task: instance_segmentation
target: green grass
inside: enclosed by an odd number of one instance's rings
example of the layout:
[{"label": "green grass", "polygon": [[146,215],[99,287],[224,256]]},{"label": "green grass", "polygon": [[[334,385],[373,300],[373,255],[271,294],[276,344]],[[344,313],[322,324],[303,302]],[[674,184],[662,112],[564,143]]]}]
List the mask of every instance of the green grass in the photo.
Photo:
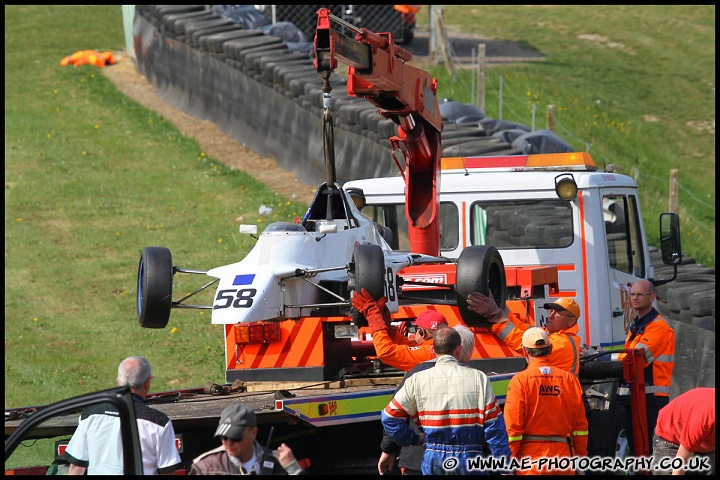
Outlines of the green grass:
[{"label": "green grass", "polygon": [[[183,137],[173,125],[120,94],[96,67],[61,67],[58,62],[65,56],[82,49],[123,50],[121,7],[6,7],[5,200],[5,407],[44,404],[85,392],[114,387],[117,365],[127,355],[144,354],[154,367],[154,391],[203,385],[209,381],[224,383],[224,354],[222,328],[209,325],[209,311],[189,310],[175,314],[169,329],[151,330],[139,328],[136,317],[136,276],[140,252],[144,246],[161,245],[169,248],[182,267],[201,270],[241,260],[255,241],[238,235],[236,217],[256,218],[259,204],[274,206],[274,220],[291,219],[305,211],[306,205],[294,205],[244,173],[230,169],[205,156],[197,144]],[[204,283],[204,277],[194,276],[184,282],[181,275],[174,292],[190,292]]]},{"label": "green grass", "polygon": [[[224,357],[221,326],[211,326],[208,312],[196,310],[174,311],[168,330],[140,329],[136,319],[136,274],[141,248],[158,244],[171,250],[178,266],[201,270],[241,260],[254,241],[237,233],[236,217],[256,218],[259,204],[273,205],[276,220],[292,219],[307,207],[292,203],[245,174],[208,159],[196,143],[183,137],[172,124],[125,97],[94,67],[60,67],[60,59],[81,49],[124,50],[121,6],[43,6],[5,6],[5,407],[38,405],[114,386],[117,366],[126,355],[145,355],[154,367],[154,391],[224,382]],[[657,215],[667,202],[667,171],[679,167],[681,183],[714,206],[714,136],[686,126],[690,120],[714,120],[714,7],[547,7],[447,7],[446,23],[471,32],[525,42],[543,52],[546,61],[493,68],[507,80],[506,107],[520,113],[517,119],[506,113],[504,118],[530,125],[528,98],[559,105],[558,123],[627,172],[633,166],[640,167],[644,211],[651,240],[657,237]],[[714,212],[690,206],[681,192],[681,208],[712,228],[711,234],[683,220],[685,253],[714,266]],[[632,47],[638,54],[632,57],[576,39],[588,23],[598,33]],[[175,293],[189,292],[204,282],[202,276],[192,276],[186,281],[175,283]],[[439,74],[442,96],[458,97],[462,78],[453,86]],[[496,100],[488,92],[488,116],[497,117]],[[644,114],[657,115],[663,122],[643,122]],[[560,134],[578,149],[584,149],[573,137]]]}]

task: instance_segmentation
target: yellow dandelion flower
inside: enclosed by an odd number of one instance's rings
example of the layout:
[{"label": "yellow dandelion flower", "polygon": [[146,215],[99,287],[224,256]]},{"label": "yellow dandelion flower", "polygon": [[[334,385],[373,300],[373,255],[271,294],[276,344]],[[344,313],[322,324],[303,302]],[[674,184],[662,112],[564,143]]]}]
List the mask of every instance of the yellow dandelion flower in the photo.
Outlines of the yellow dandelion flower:
[{"label": "yellow dandelion flower", "polygon": [[173,327],[170,332],[172,334],[176,333],[179,330],[175,327]]},{"label": "yellow dandelion flower", "polygon": [[99,129],[100,128],[99,125],[96,124],[94,127],[95,129]]},{"label": "yellow dandelion flower", "polygon": [[221,239],[220,237],[218,240],[218,243],[222,243],[223,241],[222,237]]},{"label": "yellow dandelion flower", "polygon": [[38,317],[34,317],[33,320],[35,322],[39,321],[38,320]]}]

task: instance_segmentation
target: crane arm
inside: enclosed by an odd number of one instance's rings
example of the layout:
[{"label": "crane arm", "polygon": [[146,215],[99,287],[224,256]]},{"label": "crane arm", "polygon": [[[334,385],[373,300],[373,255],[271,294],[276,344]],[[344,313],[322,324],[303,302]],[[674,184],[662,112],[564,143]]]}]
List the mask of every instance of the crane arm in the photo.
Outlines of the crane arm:
[{"label": "crane arm", "polygon": [[[398,135],[390,138],[391,147],[401,150],[405,161],[404,174],[406,185],[406,215],[408,219],[410,245],[411,251],[438,257],[440,251],[439,202],[442,121],[437,100],[437,80],[424,71],[408,64],[413,57],[409,51],[394,44],[391,33],[375,33],[363,28],[358,28],[333,15],[325,7],[317,11],[318,19],[315,40],[315,68],[328,82],[329,76],[337,67],[339,60],[348,65],[347,91],[350,95],[364,98],[377,107],[380,114],[398,124]],[[351,38],[332,28],[331,21],[342,25],[356,34]]]}]

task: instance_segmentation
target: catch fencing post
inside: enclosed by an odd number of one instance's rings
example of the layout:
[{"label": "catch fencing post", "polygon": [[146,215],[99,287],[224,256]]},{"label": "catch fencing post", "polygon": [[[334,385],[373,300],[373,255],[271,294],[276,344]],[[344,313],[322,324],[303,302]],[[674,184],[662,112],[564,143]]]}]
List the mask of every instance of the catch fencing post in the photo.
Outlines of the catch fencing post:
[{"label": "catch fencing post", "polygon": [[673,213],[678,213],[678,198],[679,190],[678,169],[670,169],[669,195],[669,211]]},{"label": "catch fencing post", "polygon": [[550,131],[554,131],[555,123],[555,106],[553,105],[548,105],[546,111],[546,129]]},{"label": "catch fencing post", "polygon": [[478,44],[477,63],[477,85],[476,92],[477,90],[476,104],[481,111],[485,114],[485,99],[486,94],[485,85],[485,75],[486,53],[486,44]]}]

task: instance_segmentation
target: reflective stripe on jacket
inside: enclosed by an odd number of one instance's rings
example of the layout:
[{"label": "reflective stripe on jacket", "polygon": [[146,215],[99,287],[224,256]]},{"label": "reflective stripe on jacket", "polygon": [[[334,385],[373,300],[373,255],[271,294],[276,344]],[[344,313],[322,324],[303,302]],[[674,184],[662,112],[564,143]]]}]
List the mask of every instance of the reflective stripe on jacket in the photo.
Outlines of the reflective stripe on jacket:
[{"label": "reflective stripe on jacket", "polygon": [[505,426],[500,407],[494,395],[490,381],[482,371],[459,364],[456,358],[449,355],[441,355],[433,367],[416,373],[408,378],[381,413],[381,420],[387,434],[397,443],[404,446],[417,443],[419,437],[408,425],[405,419],[414,418],[425,433],[425,452],[422,465],[422,473],[426,475],[448,473],[443,469],[449,464],[442,461],[454,457],[453,474],[482,473],[468,470],[467,460],[484,455],[483,447],[486,443],[493,457],[507,459],[510,454]]},{"label": "reflective stripe on jacket", "polygon": [[[634,322],[641,322],[641,326],[634,333],[632,329],[628,333],[625,345],[625,349],[643,349],[645,392],[649,395],[669,397],[672,373],[674,366],[675,335],[672,327],[654,308],[641,319],[636,318]],[[618,394],[624,396],[630,394],[628,386],[624,385],[618,389]],[[627,354],[622,353],[616,356],[618,360],[622,360]]]},{"label": "reflective stripe on jacket", "polygon": [[[513,376],[509,383],[504,410],[505,421],[512,455],[519,459],[528,457],[534,460],[542,457],[551,458],[560,457],[587,456],[588,436],[588,424],[582,396],[582,388],[577,377],[556,366],[551,366],[548,356],[531,358],[527,368]],[[535,474],[540,473],[536,464],[532,470],[518,470],[516,474]],[[574,471],[562,471],[552,470],[556,474],[574,474]]]},{"label": "reflective stripe on jacket", "polygon": [[[577,323],[568,329],[549,334],[550,341],[553,346],[552,352],[549,357],[550,364],[557,366],[578,376],[580,366],[579,361],[581,340],[578,334],[579,329]],[[522,336],[525,331],[533,325],[522,323],[515,313],[509,312],[507,322],[492,325],[492,331],[510,347],[520,353],[522,353]]]}]

